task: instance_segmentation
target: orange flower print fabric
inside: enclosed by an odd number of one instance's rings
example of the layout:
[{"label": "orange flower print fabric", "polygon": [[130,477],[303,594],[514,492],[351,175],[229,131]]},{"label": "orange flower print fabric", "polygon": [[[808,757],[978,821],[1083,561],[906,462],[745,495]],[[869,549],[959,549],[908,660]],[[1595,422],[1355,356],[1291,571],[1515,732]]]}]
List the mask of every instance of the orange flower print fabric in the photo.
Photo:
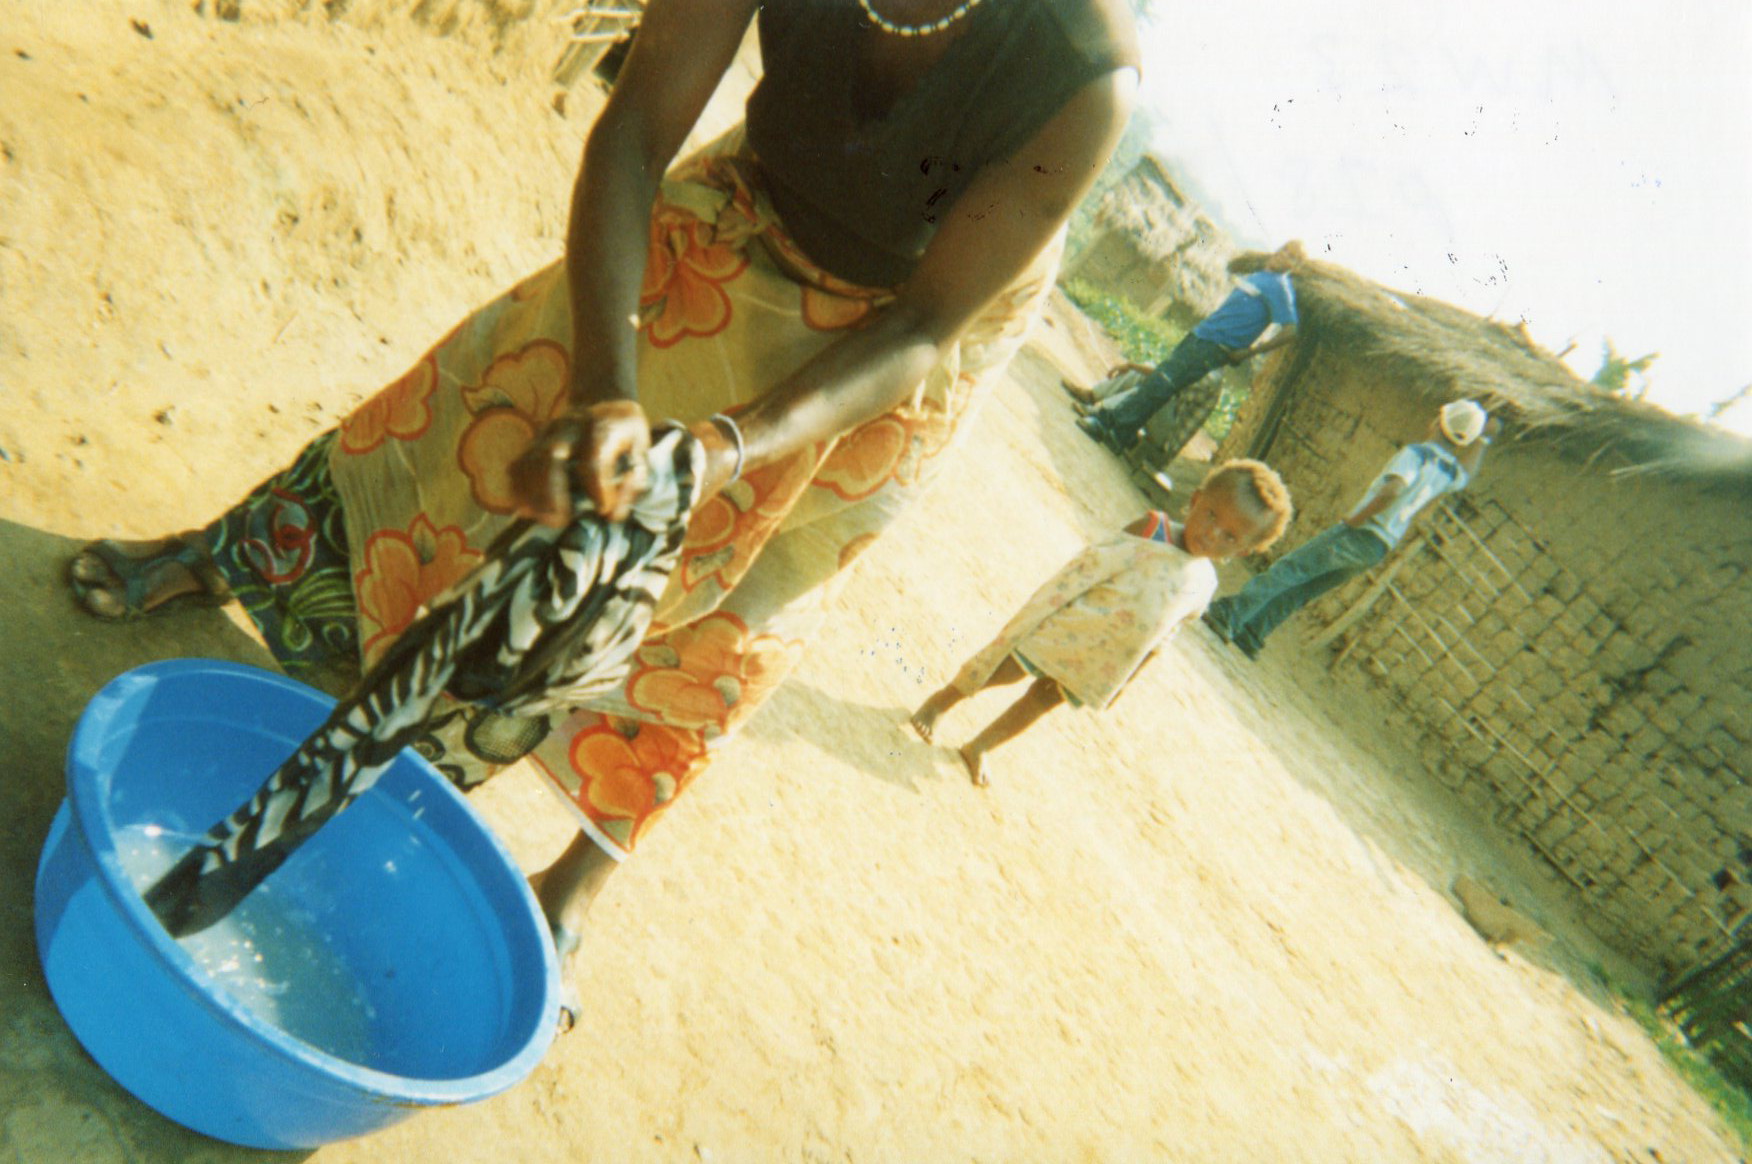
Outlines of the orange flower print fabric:
[{"label": "orange flower print fabric", "polygon": [[573,772],[589,774],[574,802],[590,821],[619,847],[631,849],[649,826],[708,764],[708,753],[700,732],[615,717],[593,716],[591,724],[573,735],[568,757]]},{"label": "orange flower print fabric", "polygon": [[908,486],[917,480],[924,462],[939,450],[948,436],[941,424],[933,423],[934,418],[912,415],[900,410],[872,420],[842,438],[822,464],[815,483],[846,501],[862,501],[892,482]]},{"label": "orange flower print fabric", "polygon": [[653,217],[648,259],[640,300],[641,312],[651,343],[660,348],[669,347],[689,337],[703,338],[717,335],[728,327],[732,314],[731,298],[723,286],[743,273],[749,262],[740,248],[717,240],[715,228],[678,206],[660,203]]},{"label": "orange flower print fabric", "polygon": [[[760,468],[703,502],[690,521],[681,563],[671,585],[691,593],[709,584],[721,592],[732,588],[788,515],[801,491],[809,484],[818,456],[812,451]],[[665,624],[674,619],[675,612],[666,609],[658,616]]]},{"label": "orange flower print fabric", "polygon": [[838,278],[814,266],[803,252],[784,233],[775,231],[766,236],[768,244],[783,267],[805,275],[800,284],[800,308],[802,321],[809,328],[820,331],[833,331],[854,328],[873,318],[880,308],[892,300],[893,292],[888,289],[863,287]]},{"label": "orange flower print fabric", "polygon": [[481,552],[468,546],[462,531],[453,527],[437,528],[422,514],[405,531],[383,530],[369,539],[362,553],[364,564],[353,580],[362,626],[372,629],[362,648],[368,659],[373,657],[413,622],[421,607],[467,575],[482,560]]},{"label": "orange flower print fabric", "polygon": [[556,343],[541,341],[493,361],[478,384],[462,388],[460,400],[474,419],[463,433],[457,452],[459,466],[470,482],[475,501],[488,512],[505,515],[513,511],[509,466],[544,426],[561,415],[567,406],[569,362],[565,350]]},{"label": "orange flower print fabric", "polygon": [[364,403],[340,424],[340,441],[343,451],[350,454],[361,454],[372,451],[391,438],[406,441],[415,440],[427,430],[432,420],[431,399],[437,383],[436,360],[430,354],[400,379]]},{"label": "orange flower print fabric", "polygon": [[586,711],[574,714],[560,732],[572,741],[561,761],[546,744],[536,753],[537,764],[578,812],[586,830],[615,856],[630,851],[649,826],[709,763],[711,741],[723,741],[774,692],[802,656],[803,644],[750,630],[740,617],[720,611],[651,639],[640,647],[624,691],[630,715]]},{"label": "orange flower print fabric", "polygon": [[801,653],[802,643],[788,643],[773,635],[752,633],[738,616],[720,611],[647,642],[636,651],[634,667],[626,684],[627,702],[636,709],[673,725],[727,733],[748,716],[786,676]]},{"label": "orange flower print fabric", "polygon": [[[620,687],[554,723],[531,755],[585,831],[612,856],[623,857],[793,669],[824,611],[835,580],[927,484],[967,410],[990,388],[1049,289],[1057,253],[1048,251],[1013,293],[972,321],[904,406],[833,440],[754,470],[697,509],[649,636]],[[554,263],[464,320],[415,370],[350,420],[351,445],[336,450],[330,464],[343,511],[366,656],[371,658],[407,626],[420,605],[466,572],[513,518],[507,470],[533,435],[566,408],[573,360],[570,293],[563,262]],[[894,301],[894,289],[855,287],[824,272],[787,238],[751,167],[729,139],[666,177],[653,212],[638,317],[638,397],[651,419],[691,421],[744,408]]]}]

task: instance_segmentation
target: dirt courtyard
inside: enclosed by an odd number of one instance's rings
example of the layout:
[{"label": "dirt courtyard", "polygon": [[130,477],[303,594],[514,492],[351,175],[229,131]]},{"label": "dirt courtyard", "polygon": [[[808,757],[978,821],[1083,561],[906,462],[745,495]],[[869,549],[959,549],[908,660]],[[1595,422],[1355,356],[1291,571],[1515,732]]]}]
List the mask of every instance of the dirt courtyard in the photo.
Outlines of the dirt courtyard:
[{"label": "dirt courtyard", "polygon": [[[1107,357],[1061,300],[926,502],[865,558],[798,673],[613,879],[597,905],[579,984],[587,1018],[508,1094],[308,1154],[315,1161],[1101,1161],[1698,1164],[1739,1159],[1729,1135],[1635,1025],[1589,984],[1588,966],[1637,980],[1568,921],[1532,862],[1491,842],[1402,750],[1369,693],[1329,678],[1288,628],[1255,666],[1195,629],[1179,638],[1104,716],[1061,711],[993,758],[993,787],[974,789],[948,749],[930,749],[900,729],[906,714],[1077,548],[1136,516],[1144,502],[1114,462],[1074,430],[1059,376],[1092,377]],[[112,626],[76,614],[59,579],[80,539],[153,534],[203,523],[416,357],[469,309],[559,253],[571,173],[592,108],[582,87],[559,109],[547,76],[560,36],[527,60],[395,18],[333,22],[294,3],[248,5],[240,23],[199,16],[189,2],[94,0],[67,6],[0,0],[0,739],[6,747],[0,875],[0,1161],[217,1162],[279,1157],[211,1142],[162,1119],[110,1082],[69,1035],[45,989],[33,941],[31,879],[61,788],[61,755],[78,712],[103,682],[148,659],[197,655],[267,664],[267,655],[221,611]],[[528,772],[513,769],[475,799],[529,869],[547,862],[570,830]],[[1494,952],[1466,925],[1444,888],[1461,872],[1510,890],[1555,936],[1541,950]],[[1001,707],[1002,696],[978,698],[945,719],[938,739],[956,744]]]}]

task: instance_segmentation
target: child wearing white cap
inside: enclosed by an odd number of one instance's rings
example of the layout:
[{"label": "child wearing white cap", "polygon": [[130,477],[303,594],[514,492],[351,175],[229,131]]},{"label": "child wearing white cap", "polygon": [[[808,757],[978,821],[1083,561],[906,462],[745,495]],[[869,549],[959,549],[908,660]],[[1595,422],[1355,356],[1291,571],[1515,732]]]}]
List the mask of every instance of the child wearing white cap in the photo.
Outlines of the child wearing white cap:
[{"label": "child wearing white cap", "polygon": [[1303,605],[1379,563],[1401,538],[1417,513],[1439,496],[1464,488],[1476,472],[1485,448],[1501,424],[1474,401],[1466,400],[1445,404],[1431,423],[1426,440],[1400,449],[1376,478],[1361,501],[1346,518],[1288,554],[1234,595],[1213,601],[1203,619],[1221,639],[1238,647],[1249,659],[1256,659],[1268,634]]}]

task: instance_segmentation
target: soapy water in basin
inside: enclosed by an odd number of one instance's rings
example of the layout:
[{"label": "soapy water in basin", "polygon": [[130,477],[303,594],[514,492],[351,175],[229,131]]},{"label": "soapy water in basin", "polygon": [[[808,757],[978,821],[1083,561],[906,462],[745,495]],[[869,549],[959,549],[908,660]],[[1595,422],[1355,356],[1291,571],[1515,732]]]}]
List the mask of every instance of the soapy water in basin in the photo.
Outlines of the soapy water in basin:
[{"label": "soapy water in basin", "polygon": [[[229,915],[205,930],[181,938],[177,942],[217,985],[264,1021],[330,1055],[354,1063],[366,1063],[373,1010],[360,991],[357,980],[313,915],[277,894],[269,881],[247,896]],[[115,841],[118,858],[132,885],[143,894],[198,838],[148,824],[129,826],[116,832]]]}]

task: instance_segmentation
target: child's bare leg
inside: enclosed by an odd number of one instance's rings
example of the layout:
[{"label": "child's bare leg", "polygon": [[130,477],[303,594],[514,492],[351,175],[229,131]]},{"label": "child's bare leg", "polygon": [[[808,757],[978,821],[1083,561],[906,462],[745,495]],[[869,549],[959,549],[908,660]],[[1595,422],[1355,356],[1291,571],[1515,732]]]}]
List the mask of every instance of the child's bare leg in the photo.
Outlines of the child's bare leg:
[{"label": "child's bare leg", "polygon": [[[969,696],[951,685],[946,685],[927,699],[911,716],[909,724],[925,742],[932,742],[936,724],[941,715]],[[982,686],[981,690],[1017,682],[1028,674],[1013,657],[1006,657]]]},{"label": "child's bare leg", "polygon": [[1065,700],[1062,690],[1055,681],[1047,678],[1037,678],[1027,692],[958,752],[976,785],[983,787],[989,783],[983,765],[985,753],[1012,739]]},{"label": "child's bare leg", "polygon": [[936,723],[941,715],[962,701],[966,696],[951,685],[946,685],[932,695],[914,711],[908,722],[921,739],[928,743],[932,742]]}]

